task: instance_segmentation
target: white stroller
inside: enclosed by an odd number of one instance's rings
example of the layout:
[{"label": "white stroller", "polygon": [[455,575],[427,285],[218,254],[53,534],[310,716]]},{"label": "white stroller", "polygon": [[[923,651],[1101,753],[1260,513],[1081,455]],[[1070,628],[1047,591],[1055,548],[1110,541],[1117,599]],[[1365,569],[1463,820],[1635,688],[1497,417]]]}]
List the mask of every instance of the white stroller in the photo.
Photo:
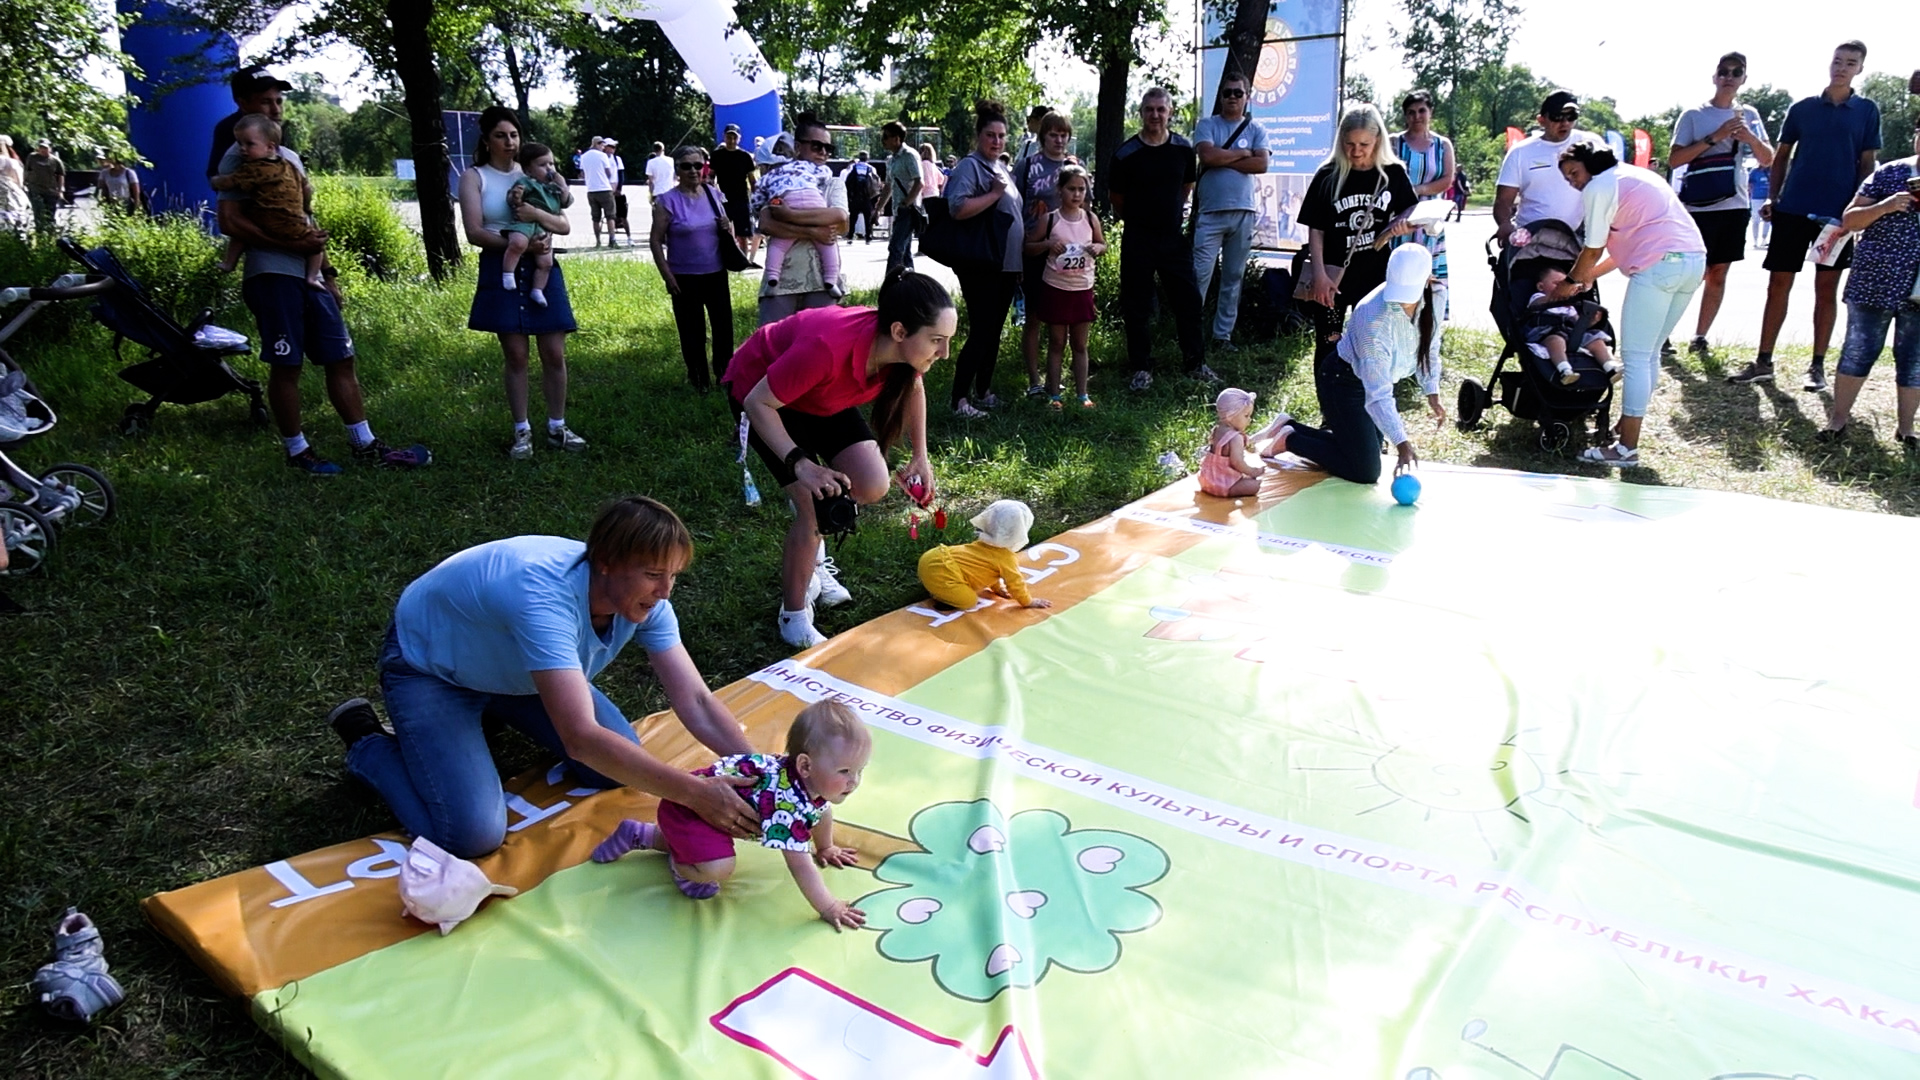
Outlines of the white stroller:
[{"label": "white stroller", "polygon": [[[116,500],[112,485],[101,473],[83,464],[58,463],[37,476],[16,464],[6,452],[56,427],[58,417],[37,394],[30,380],[2,346],[49,301],[67,298],[61,293],[84,280],[80,275],[68,275],[45,289],[32,289],[33,302],[0,330],[0,542],[5,543],[10,565],[4,574],[27,574],[43,568],[53,555],[60,527],[93,525],[112,517]],[[0,290],[0,303],[9,302],[28,290]]]}]

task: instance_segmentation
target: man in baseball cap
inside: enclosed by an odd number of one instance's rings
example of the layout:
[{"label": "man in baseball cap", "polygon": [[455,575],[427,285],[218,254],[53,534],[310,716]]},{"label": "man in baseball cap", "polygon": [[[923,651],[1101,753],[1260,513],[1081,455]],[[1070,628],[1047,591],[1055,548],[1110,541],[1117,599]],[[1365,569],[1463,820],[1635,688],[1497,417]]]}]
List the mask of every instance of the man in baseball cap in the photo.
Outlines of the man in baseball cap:
[{"label": "man in baseball cap", "polygon": [[232,127],[244,114],[257,113],[279,123],[282,119],[285,93],[293,89],[291,84],[271,73],[264,65],[252,65],[236,71],[229,79],[230,91],[238,110],[214,124],[207,170],[207,176],[217,175],[224,152],[234,143]]},{"label": "man in baseball cap", "polygon": [[1498,235],[1504,245],[1516,227],[1548,218],[1577,227],[1585,217],[1581,194],[1568,183],[1558,168],[1558,155],[1575,141],[1601,142],[1600,136],[1575,127],[1582,110],[1574,93],[1562,89],[1551,92],[1542,102],[1537,120],[1542,130],[1517,144],[1508,152],[1498,175],[1494,214]]}]

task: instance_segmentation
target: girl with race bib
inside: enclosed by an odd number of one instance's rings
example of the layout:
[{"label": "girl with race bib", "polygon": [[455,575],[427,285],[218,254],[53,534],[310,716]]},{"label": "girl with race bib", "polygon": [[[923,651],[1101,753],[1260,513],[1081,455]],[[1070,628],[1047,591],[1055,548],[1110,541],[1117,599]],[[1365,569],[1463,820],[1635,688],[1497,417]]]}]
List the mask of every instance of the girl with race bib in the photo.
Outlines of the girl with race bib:
[{"label": "girl with race bib", "polygon": [[1088,391],[1088,342],[1096,311],[1094,287],[1096,261],[1107,249],[1100,220],[1086,207],[1091,175],[1081,165],[1069,164],[1059,169],[1056,190],[1061,208],[1042,217],[1028,235],[1025,246],[1027,255],[1044,257],[1040,286],[1035,297],[1034,318],[1047,324],[1050,335],[1046,392],[1050,408],[1062,410],[1061,379],[1063,357],[1070,338],[1073,354],[1073,370],[1080,407],[1095,407]]}]

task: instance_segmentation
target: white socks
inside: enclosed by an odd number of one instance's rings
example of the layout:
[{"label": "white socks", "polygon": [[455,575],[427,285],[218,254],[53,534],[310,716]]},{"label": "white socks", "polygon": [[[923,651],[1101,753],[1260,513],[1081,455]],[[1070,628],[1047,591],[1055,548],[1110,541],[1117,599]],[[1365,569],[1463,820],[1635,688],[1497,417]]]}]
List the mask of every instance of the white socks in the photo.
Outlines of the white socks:
[{"label": "white socks", "polygon": [[779,630],[783,641],[798,648],[807,648],[825,643],[828,639],[814,627],[810,610],[804,609],[795,613],[782,608],[778,617]]},{"label": "white socks", "polygon": [[502,272],[502,289],[509,291],[517,291],[517,286],[516,275],[512,272]]},{"label": "white socks", "polygon": [[283,437],[283,443],[288,456],[295,456],[301,454],[309,448],[309,443],[303,432],[291,437]]},{"label": "white socks", "polygon": [[346,429],[350,444],[356,448],[364,447],[374,442],[374,436],[370,429],[369,422],[364,420],[358,423],[347,425]]}]

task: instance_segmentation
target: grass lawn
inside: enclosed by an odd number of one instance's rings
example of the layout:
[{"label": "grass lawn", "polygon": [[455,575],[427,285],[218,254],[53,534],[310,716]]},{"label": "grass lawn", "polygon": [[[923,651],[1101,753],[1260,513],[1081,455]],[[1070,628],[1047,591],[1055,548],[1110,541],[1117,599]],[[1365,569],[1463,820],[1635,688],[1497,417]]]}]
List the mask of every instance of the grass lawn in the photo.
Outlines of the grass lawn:
[{"label": "grass lawn", "polygon": [[[348,311],[375,430],[394,443],[425,441],[438,460],[425,472],[312,478],[284,467],[274,436],[249,426],[243,399],[163,409],[152,435],[122,439],[114,423],[135,392],[117,379],[108,336],[68,304],[8,344],[63,416],[58,430],[13,452],[29,469],[71,459],[104,469],[120,489],[119,517],[104,528],[64,533],[51,574],[0,584],[29,614],[0,620],[0,1074],[27,1077],[275,1077],[303,1072],[139,917],[141,897],[392,826],[386,808],[342,779],[338,744],[320,716],[341,698],[374,692],[373,652],[400,589],[442,557],[467,545],[529,531],[581,536],[599,504],[618,493],[652,493],[676,508],[693,528],[699,554],[674,596],[692,656],[717,686],[788,654],[775,633],[776,569],[786,510],[761,471],[762,507],[744,507],[724,401],[688,388],[659,278],[646,263],[581,256],[565,264],[583,331],[571,339],[572,425],[593,443],[588,453],[511,463],[496,344],[464,329],[473,273],[446,287],[358,282]],[[964,519],[994,497],[1020,497],[1036,509],[1035,539],[1101,514],[1164,483],[1154,459],[1170,447],[1191,460],[1211,421],[1210,391],[1171,374],[1145,395],[1124,392],[1117,327],[1095,337],[1097,411],[1055,414],[1020,400],[990,420],[965,424],[936,409],[931,441],[956,540],[972,539]],[[1815,445],[1821,402],[1791,389],[1728,387],[1715,359],[1667,367],[1632,482],[1717,488],[1863,510],[1914,514],[1920,467],[1892,447],[1891,374],[1872,382],[1848,447]],[[99,921],[129,1003],[90,1033],[45,1023],[28,1004],[27,980],[48,949],[48,926],[71,903]],[[831,633],[921,597],[899,496],[872,510],[837,557],[857,602],[823,615]],[[1602,470],[1536,451],[1531,427],[1496,410],[1471,434],[1411,418],[1425,460],[1597,475]],[[1213,362],[1232,382],[1260,392],[1262,418],[1276,405],[1316,415],[1301,341],[1251,347]],[[600,683],[635,718],[664,705],[642,659],[618,663]],[[1462,332],[1447,339],[1449,409],[1460,374],[1484,378],[1498,347],[1490,336]],[[307,431],[323,454],[345,459],[344,436],[309,374]],[[224,324],[252,332],[230,281],[207,291]],[[496,745],[508,773],[538,763],[540,751],[510,734]],[[996,383],[1002,398],[1018,399],[1023,382],[1011,338]],[[735,283],[740,334],[751,326],[751,290]],[[941,364],[928,381],[943,402],[951,368]]]}]

